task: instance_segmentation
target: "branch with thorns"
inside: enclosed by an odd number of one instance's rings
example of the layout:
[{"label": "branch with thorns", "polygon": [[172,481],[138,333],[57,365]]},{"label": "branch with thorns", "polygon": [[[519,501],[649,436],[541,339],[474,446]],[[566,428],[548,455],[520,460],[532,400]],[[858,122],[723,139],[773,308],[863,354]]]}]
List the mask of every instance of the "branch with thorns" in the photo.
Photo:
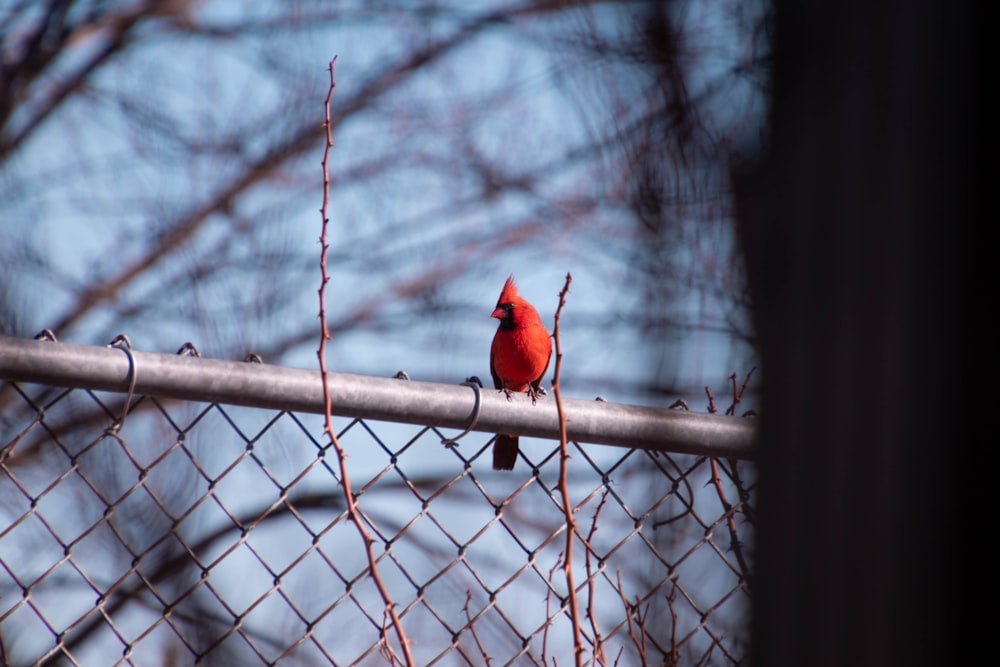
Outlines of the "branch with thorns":
[{"label": "branch with thorns", "polygon": [[559,485],[567,524],[564,569],[566,576],[568,600],[573,629],[574,656],[577,667],[582,667],[584,650],[581,633],[579,604],[577,599],[572,566],[574,539],[577,535],[578,529],[569,495],[567,475],[567,465],[569,457],[566,417],[561,399],[560,376],[562,357],[559,326],[561,314],[572,279],[571,274],[567,273],[563,288],[559,294],[559,303],[555,314],[553,333],[555,348],[555,367],[552,388],[554,394],[560,425],[560,472]]},{"label": "branch with thorns", "polygon": [[[334,73],[335,56],[329,63],[330,83],[325,102],[325,121],[326,145],[322,162],[324,189],[321,211],[322,219],[320,268],[322,277],[319,291],[319,318],[321,322],[321,334],[319,348],[317,352],[323,386],[324,404],[324,431],[337,454],[343,491],[349,520],[355,525],[364,544],[371,576],[384,604],[384,612],[394,629],[407,667],[415,666],[410,646],[395,605],[379,573],[373,546],[374,541],[363,522],[352,491],[346,461],[346,455],[332,426],[332,403],[325,360],[327,341],[332,339],[328,328],[325,305],[325,289],[330,279],[327,267],[329,218],[328,213],[330,181],[329,174],[329,156],[333,143],[330,106],[336,83]],[[384,656],[393,664],[401,662],[383,632],[382,636]]]},{"label": "branch with thorns", "polygon": [[[736,558],[741,570],[741,575],[745,580],[749,574],[749,567],[743,552],[743,546],[740,540],[735,517],[737,510],[729,501],[719,473],[720,463],[718,459],[714,457],[710,460],[712,472],[712,481],[723,508],[730,537],[730,548]],[[728,379],[732,382],[733,401],[724,413],[728,416],[734,415],[737,406],[741,400],[756,367],[753,367],[747,374],[741,387],[736,387],[736,373],[731,374]],[[738,482],[737,463],[734,459],[729,459],[731,473],[730,478],[737,482],[741,505],[748,499],[744,487]],[[706,386],[705,389],[709,399],[709,413],[716,412],[713,395],[710,388]]]}]

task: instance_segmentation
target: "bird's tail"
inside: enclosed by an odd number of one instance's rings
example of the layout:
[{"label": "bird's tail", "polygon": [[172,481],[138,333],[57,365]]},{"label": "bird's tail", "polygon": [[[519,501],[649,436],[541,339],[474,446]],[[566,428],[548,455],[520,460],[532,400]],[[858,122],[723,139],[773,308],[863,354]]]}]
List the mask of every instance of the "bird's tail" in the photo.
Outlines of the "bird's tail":
[{"label": "bird's tail", "polygon": [[519,448],[519,438],[515,435],[507,435],[497,434],[496,441],[493,450],[493,470],[513,470],[517,459]]}]

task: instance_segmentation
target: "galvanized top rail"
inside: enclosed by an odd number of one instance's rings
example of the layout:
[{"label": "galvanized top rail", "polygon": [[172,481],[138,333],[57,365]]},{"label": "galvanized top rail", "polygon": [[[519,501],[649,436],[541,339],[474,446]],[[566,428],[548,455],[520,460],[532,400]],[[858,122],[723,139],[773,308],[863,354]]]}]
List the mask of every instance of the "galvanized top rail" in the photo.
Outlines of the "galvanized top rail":
[{"label": "galvanized top rail", "polygon": [[[320,371],[278,366],[131,350],[131,357],[121,349],[0,336],[0,379],[126,393],[133,379],[135,394],[300,412],[323,413],[324,405]],[[558,440],[559,424],[554,396],[543,397],[533,406],[525,393],[513,396],[511,401],[489,387],[478,392],[473,387],[329,372],[333,415],[463,429],[492,433],[499,432]],[[563,398],[569,440],[667,452],[745,459],[754,458],[755,420],[634,405]]]}]

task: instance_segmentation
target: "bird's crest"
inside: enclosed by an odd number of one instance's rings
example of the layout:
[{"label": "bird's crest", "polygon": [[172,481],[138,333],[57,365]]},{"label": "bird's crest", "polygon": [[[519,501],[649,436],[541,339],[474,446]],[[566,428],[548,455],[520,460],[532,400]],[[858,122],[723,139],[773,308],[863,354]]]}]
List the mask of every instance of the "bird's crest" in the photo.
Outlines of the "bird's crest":
[{"label": "bird's crest", "polygon": [[512,274],[511,274],[506,281],[498,300],[498,304],[511,303],[516,300],[519,296],[517,285]]}]

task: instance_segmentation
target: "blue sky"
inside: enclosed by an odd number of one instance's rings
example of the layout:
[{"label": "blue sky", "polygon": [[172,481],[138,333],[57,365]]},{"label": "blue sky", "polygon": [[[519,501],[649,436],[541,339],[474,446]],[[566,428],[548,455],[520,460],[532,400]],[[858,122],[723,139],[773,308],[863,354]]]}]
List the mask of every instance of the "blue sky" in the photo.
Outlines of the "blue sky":
[{"label": "blue sky", "polygon": [[[67,103],[0,174],[13,196],[3,216],[5,232],[39,255],[39,272],[16,287],[23,308],[21,333],[28,336],[60,319],[84,284],[117,271],[148,252],[171,222],[198,208],[290,133],[316,123],[315,146],[283,165],[273,177],[212,214],[181,249],[67,332],[73,342],[102,344],[124,330],[141,350],[172,351],[190,339],[208,356],[233,355],[313,330],[316,335],[269,361],[308,368],[315,365],[321,188],[322,120],[328,61],[337,55],[330,216],[331,266],[326,308],[334,320],[379,302],[388,324],[361,323],[338,332],[329,349],[336,370],[385,375],[405,368],[414,378],[456,382],[471,374],[488,375],[487,354],[495,323],[488,317],[505,278],[512,273],[549,324],[567,271],[574,279],[563,319],[564,387],[574,395],[649,402],[633,392],[661,362],[696,402],[705,383],[721,391],[730,372],[745,373],[754,362],[748,346],[722,329],[733,295],[696,288],[724,274],[733,243],[724,200],[710,206],[679,206],[685,232],[672,255],[680,270],[670,305],[686,326],[668,340],[652,340],[629,323],[630,314],[649,307],[634,290],[634,224],[621,198],[628,182],[613,142],[593,159],[578,160],[578,150],[627,122],[651,83],[641,69],[575,48],[570,43],[589,28],[606,37],[628,33],[635,20],[632,9],[605,5],[566,14],[524,17],[485,31],[373,99],[363,114],[347,108],[374,76],[411,52],[475,19],[475,10],[420,16],[407,11],[359,12],[264,31],[285,12],[271,7],[254,19],[225,3],[207,2],[192,15],[219,30],[240,25],[243,32],[221,39],[149,30],[152,35],[107,67],[82,96]],[[732,4],[686,7],[688,84],[693,98],[748,52]],[[759,99],[741,85],[706,106],[706,119],[740,141],[756,133]],[[398,290],[435,269],[446,276],[427,304],[415,306]],[[487,197],[480,165],[492,165],[502,179],[530,178],[530,189],[509,188],[496,198]],[[100,45],[100,36],[79,44],[77,58]],[[301,15],[323,12],[303,3]]]}]

